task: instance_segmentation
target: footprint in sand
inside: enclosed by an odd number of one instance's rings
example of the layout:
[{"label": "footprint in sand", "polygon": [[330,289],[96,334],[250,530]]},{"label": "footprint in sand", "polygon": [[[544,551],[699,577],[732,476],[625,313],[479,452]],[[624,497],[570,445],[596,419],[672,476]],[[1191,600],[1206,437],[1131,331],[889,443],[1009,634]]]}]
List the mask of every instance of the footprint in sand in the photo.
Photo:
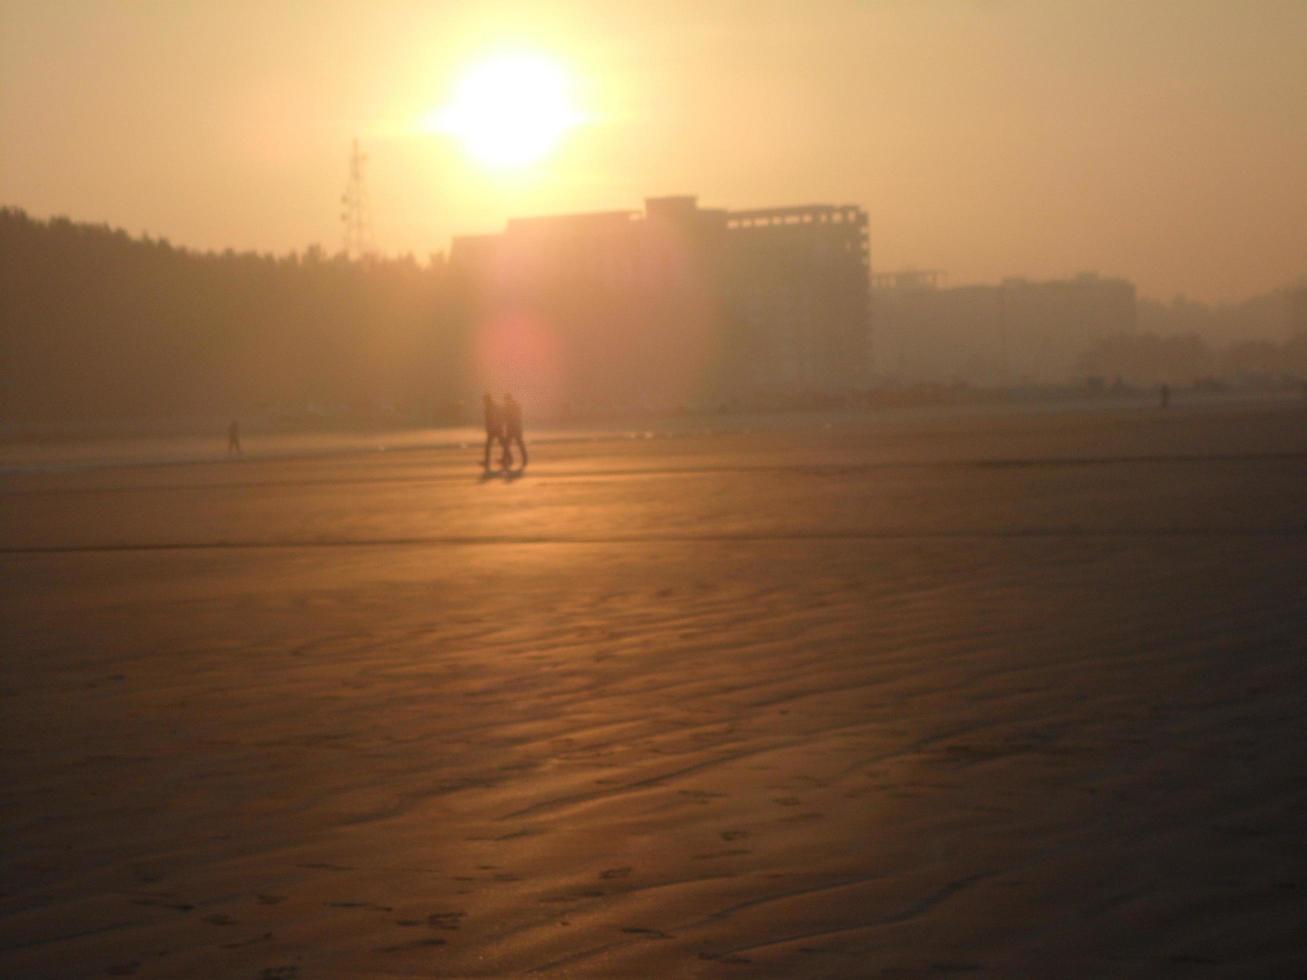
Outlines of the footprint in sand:
[{"label": "footprint in sand", "polygon": [[125,963],[112,965],[105,970],[105,974],[116,976],[125,976],[135,974],[140,968],[142,964],[138,961],[132,961]]},{"label": "footprint in sand", "polygon": [[624,866],[605,870],[599,876],[601,879],[608,880],[623,878],[629,876],[633,868]]},{"label": "footprint in sand", "polygon": [[595,898],[603,898],[607,896],[604,891],[595,889],[578,889],[542,896],[536,900],[542,903],[566,903]]},{"label": "footprint in sand", "polygon": [[782,806],[795,806],[800,805],[802,801],[799,798],[792,796],[773,798],[773,802]]},{"label": "footprint in sand", "polygon": [[748,838],[750,836],[748,832],[743,830],[726,830],[719,833],[723,841],[731,841]]},{"label": "footprint in sand", "polygon": [[751,962],[749,959],[735,954],[722,955],[702,952],[698,954],[700,959],[729,964],[747,964]]},{"label": "footprint in sand", "polygon": [[284,900],[285,896],[280,896],[268,894],[260,894],[256,896],[257,903],[264,905],[274,905],[278,904]]},{"label": "footprint in sand", "polygon": [[148,896],[132,900],[134,904],[145,906],[153,906],[167,908],[183,912],[191,912],[195,907],[192,903],[176,902],[167,897],[153,896]]},{"label": "footprint in sand", "polygon": [[[499,771],[509,772],[530,770],[538,767],[540,764],[532,761],[525,761],[521,762],[517,762],[500,765],[496,767]],[[526,833],[525,831],[520,833]]]},{"label": "footprint in sand", "polygon": [[359,909],[371,911],[390,912],[394,911],[392,907],[361,901],[335,901],[324,903],[326,907],[349,909]]},{"label": "footprint in sand", "polygon": [[670,934],[657,929],[641,927],[624,927],[622,930],[623,933],[638,935],[653,939],[667,939],[672,938]]},{"label": "footprint in sand", "polygon": [[227,949],[237,949],[265,942],[270,941],[274,938],[272,932],[268,932],[243,940],[239,940],[231,943],[222,944],[222,948]]},{"label": "footprint in sand", "polygon": [[235,925],[237,921],[230,916],[223,913],[214,913],[204,917],[204,921],[211,924],[221,926],[226,926]]},{"label": "footprint in sand", "polygon": [[678,791],[678,795],[689,799],[701,804],[706,805],[709,801],[726,797],[727,794],[720,792],[702,790],[684,789]]},{"label": "footprint in sand", "polygon": [[542,832],[538,830],[529,828],[508,832],[492,839],[497,842],[533,836]]},{"label": "footprint in sand", "polygon": [[387,953],[392,952],[400,952],[446,945],[446,940],[438,937],[431,937],[386,947],[377,948],[375,952]]},{"label": "footprint in sand", "polygon": [[782,818],[782,822],[789,824],[794,824],[823,819],[824,815],[817,812],[805,812],[795,814]]},{"label": "footprint in sand", "polygon": [[691,860],[706,860],[729,857],[744,855],[752,853],[749,849],[727,849],[699,854],[693,855]]},{"label": "footprint in sand", "polygon": [[461,919],[465,917],[466,913],[459,911],[454,912],[436,913],[427,916],[426,923],[429,927],[439,929],[456,930],[460,927]]},{"label": "footprint in sand", "polygon": [[264,968],[258,975],[258,980],[297,980],[299,973],[299,967],[292,965],[282,965]]}]

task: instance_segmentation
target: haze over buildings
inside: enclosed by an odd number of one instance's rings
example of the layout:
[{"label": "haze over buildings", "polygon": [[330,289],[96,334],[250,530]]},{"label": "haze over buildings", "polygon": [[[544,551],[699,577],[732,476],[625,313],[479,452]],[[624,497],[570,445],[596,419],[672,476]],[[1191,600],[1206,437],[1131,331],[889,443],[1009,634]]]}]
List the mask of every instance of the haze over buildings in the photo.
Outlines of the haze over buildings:
[{"label": "haze over buildings", "polygon": [[[233,413],[448,418],[484,388],[517,387],[538,407],[706,407],[744,399],[776,404],[898,382],[1079,383],[1092,371],[1183,384],[1211,375],[1300,376],[1301,303],[1290,290],[1307,272],[1307,6],[1293,0],[1041,2],[832,0],[816,9],[745,1],[616,5],[554,2],[143,5],[0,0],[0,343],[0,411],[16,418]],[[870,251],[876,272],[926,265],[948,269],[954,288],[867,290]],[[368,263],[340,262],[342,189],[352,256],[378,251]]]},{"label": "haze over buildings", "polygon": [[[724,207],[791,201],[854,201],[872,216],[877,268],[940,265],[959,283],[1066,278],[1084,269],[1130,278],[1144,296],[1236,300],[1278,288],[1303,274],[1307,253],[1307,6],[1299,0],[1103,0],[1099,2],[830,0],[819,5],[672,1],[655,4],[532,2],[237,4],[0,0],[0,201],[41,217],[63,214],[201,248],[287,252],[316,242],[333,251],[340,239],[337,206],[353,136],[367,148],[376,243],[386,254],[443,252],[454,234],[498,231],[509,217],[622,209],[647,195],[687,188]],[[450,138],[418,124],[449,97],[466,66],[503,44],[543,52],[567,67],[580,122],[540,164],[515,172],[489,172]]]},{"label": "haze over buildings", "polygon": [[647,198],[644,212],[620,211],[511,220],[503,234],[455,238],[450,269],[463,290],[466,318],[476,342],[478,375],[488,385],[510,384],[534,391],[547,402],[593,407],[640,405],[659,408],[713,403],[725,399],[855,390],[866,382],[868,257],[867,214],[856,206],[809,205],[736,211],[699,208],[694,196]]},{"label": "haze over buildings", "polygon": [[874,339],[874,373],[881,378],[905,382],[963,381],[986,384],[1039,383],[1063,384],[1084,379],[1078,362],[1091,347],[1115,335],[1134,332],[1136,324],[1136,289],[1132,282],[1085,273],[1071,279],[1037,282],[1011,277],[998,284],[941,288],[938,274],[907,273],[878,275],[872,294],[872,335]]}]

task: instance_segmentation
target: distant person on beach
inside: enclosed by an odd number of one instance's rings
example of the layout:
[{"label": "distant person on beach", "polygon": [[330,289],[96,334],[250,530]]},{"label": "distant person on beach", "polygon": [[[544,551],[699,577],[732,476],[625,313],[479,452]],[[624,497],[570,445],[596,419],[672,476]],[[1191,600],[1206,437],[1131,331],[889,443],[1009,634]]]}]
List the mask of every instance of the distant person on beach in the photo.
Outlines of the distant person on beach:
[{"label": "distant person on beach", "polygon": [[526,468],[528,456],[523,437],[523,424],[521,406],[511,394],[505,393],[503,401],[504,423],[504,449],[506,464],[511,467],[511,444],[515,442],[521,453],[521,467]]},{"label": "distant person on beach", "polygon": [[1169,407],[1170,397],[1170,389],[1168,384],[1162,384],[1160,388],[1159,397],[1159,404],[1160,408],[1165,409]]},{"label": "distant person on beach", "polygon": [[227,447],[227,451],[229,455],[243,455],[240,438],[239,424],[236,420],[232,420],[227,431],[228,438]]},{"label": "distant person on beach", "polygon": [[483,456],[483,469],[490,469],[490,456],[492,445],[497,442],[501,444],[504,454],[507,454],[508,446],[504,431],[504,415],[500,408],[489,393],[485,393],[483,402],[486,437]]}]

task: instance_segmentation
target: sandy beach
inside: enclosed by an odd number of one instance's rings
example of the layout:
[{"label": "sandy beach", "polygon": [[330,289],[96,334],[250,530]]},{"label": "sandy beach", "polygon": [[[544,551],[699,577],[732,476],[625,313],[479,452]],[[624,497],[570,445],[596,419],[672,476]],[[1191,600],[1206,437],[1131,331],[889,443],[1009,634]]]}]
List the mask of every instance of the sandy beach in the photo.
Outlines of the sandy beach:
[{"label": "sandy beach", "polygon": [[1275,403],[809,419],[756,431],[539,445],[520,479],[481,479],[478,448],[15,473],[0,477],[0,557],[3,894],[0,898],[0,975],[5,977],[316,978],[496,976],[1292,976],[1307,970],[1307,859],[1299,827],[1307,802],[1307,404]]}]

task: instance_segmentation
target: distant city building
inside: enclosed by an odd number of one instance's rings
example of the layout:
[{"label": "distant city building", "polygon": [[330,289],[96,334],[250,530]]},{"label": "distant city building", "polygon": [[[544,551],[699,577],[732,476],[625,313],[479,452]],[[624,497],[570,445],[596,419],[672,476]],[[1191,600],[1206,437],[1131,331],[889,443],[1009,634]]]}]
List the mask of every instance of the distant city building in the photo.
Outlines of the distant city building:
[{"label": "distant city building", "polygon": [[908,268],[900,271],[878,274],[872,277],[872,285],[874,289],[891,289],[898,290],[921,289],[937,289],[946,285],[947,275],[945,270]]},{"label": "distant city building", "polygon": [[1000,284],[939,288],[944,275],[936,271],[912,271],[875,277],[871,311],[874,372],[877,378],[911,383],[964,381],[979,384],[1062,383],[1078,379],[1077,363],[1082,354],[1105,337],[1136,329],[1136,289],[1132,282],[1085,273],[1068,280],[1034,281],[1009,278]]},{"label": "distant city building", "polygon": [[867,217],[859,207],[820,205],[741,211],[699,208],[693,195],[646,199],[645,210],[512,219],[502,234],[455,238],[449,267],[462,285],[470,342],[484,384],[532,387],[539,398],[563,408],[665,407],[715,404],[732,399],[848,391],[865,383],[868,286]]},{"label": "distant city building", "polygon": [[1289,337],[1302,336],[1307,336],[1307,285],[1302,285],[1289,290],[1288,303],[1288,328],[1286,332]]}]

